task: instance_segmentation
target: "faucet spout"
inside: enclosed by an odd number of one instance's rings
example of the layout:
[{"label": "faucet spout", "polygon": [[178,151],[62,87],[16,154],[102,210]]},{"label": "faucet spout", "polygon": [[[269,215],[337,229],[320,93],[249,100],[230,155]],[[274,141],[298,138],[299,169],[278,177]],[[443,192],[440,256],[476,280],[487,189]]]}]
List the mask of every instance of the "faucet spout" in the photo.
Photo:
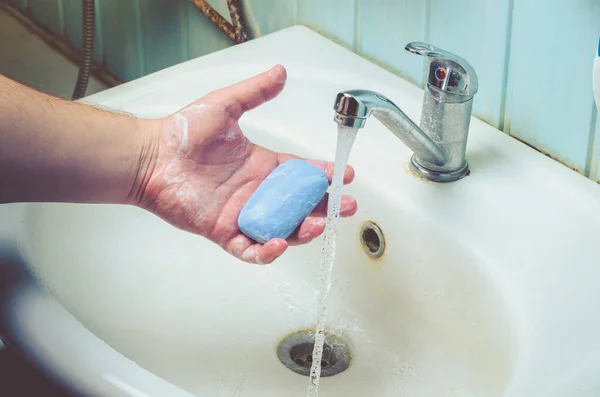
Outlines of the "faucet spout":
[{"label": "faucet spout", "polygon": [[405,49],[409,52],[427,57],[427,64],[420,125],[418,126],[400,109],[386,97],[376,92],[365,90],[351,90],[338,93],[334,105],[334,121],[343,126],[358,128],[364,127],[367,118],[372,114],[414,152],[408,165],[413,173],[424,179],[436,182],[451,182],[456,181],[470,174],[469,166],[466,160],[466,150],[474,96],[478,90],[478,78],[472,66],[462,58],[430,44],[419,42],[412,42],[407,44]]},{"label": "faucet spout", "polygon": [[378,93],[367,90],[347,90],[337,95],[334,107],[335,112],[334,119],[338,124],[355,128],[363,128],[368,117],[372,115],[413,151],[419,158],[437,166],[443,166],[447,161],[446,155],[440,146],[435,142],[399,108],[388,98]]}]

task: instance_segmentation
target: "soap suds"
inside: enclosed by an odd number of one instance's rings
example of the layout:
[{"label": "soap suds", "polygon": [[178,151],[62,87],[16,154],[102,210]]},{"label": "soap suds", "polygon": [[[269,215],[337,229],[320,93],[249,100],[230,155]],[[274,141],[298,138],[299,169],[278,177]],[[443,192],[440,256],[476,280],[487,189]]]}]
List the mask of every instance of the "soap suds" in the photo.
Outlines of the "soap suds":
[{"label": "soap suds", "polygon": [[313,227],[300,233],[299,233],[298,237],[301,239],[305,239],[309,237],[313,231],[314,227],[324,227],[326,223],[325,219],[323,218],[313,218],[311,221]]},{"label": "soap suds", "polygon": [[189,140],[188,121],[184,116],[178,113],[174,115],[174,119],[178,130],[181,134],[179,150],[187,154],[188,144]]},{"label": "soap suds", "polygon": [[233,141],[237,139],[241,136],[241,132],[238,130],[232,130],[224,132],[218,135],[217,134],[217,139],[225,141]]},{"label": "soap suds", "polygon": [[210,107],[210,105],[202,104],[195,104],[188,107],[187,107],[180,112],[179,113],[183,115],[184,115],[191,112],[195,112],[195,116],[199,117],[200,116]]},{"label": "soap suds", "polygon": [[260,260],[259,253],[257,247],[258,246],[252,245],[246,249],[242,255],[242,259],[246,261],[253,262],[257,264],[265,264]]},{"label": "soap suds", "polygon": [[181,205],[183,206],[187,213],[191,213],[191,209],[189,203],[190,200],[197,200],[198,198],[197,192],[193,188],[189,183],[184,183],[179,186],[176,192],[176,196],[180,201]]},{"label": "soap suds", "polygon": [[245,140],[230,150],[230,155],[235,157],[239,157],[243,155],[248,150],[249,146],[248,146],[246,141]]},{"label": "soap suds", "polygon": [[252,263],[261,264],[265,264],[261,261],[258,250],[259,246],[255,244],[247,247],[249,239],[245,236],[240,235],[235,237],[230,241],[225,250],[232,255],[240,258],[245,261]]},{"label": "soap suds", "polygon": [[189,120],[190,115],[196,118],[200,118],[203,114],[209,107],[208,105],[200,104],[196,104],[188,107],[173,115],[174,120],[177,127],[178,132],[181,134],[180,139],[180,144],[179,148],[183,153],[188,154],[189,135]]},{"label": "soap suds", "polygon": [[324,218],[317,218],[313,220],[313,224],[317,226],[325,226],[326,224],[326,219]]},{"label": "soap suds", "polygon": [[190,118],[197,118],[202,116],[209,106],[202,104],[196,104],[188,107],[172,115],[174,125],[170,131],[170,135],[173,139],[173,143],[180,153],[175,155],[168,163],[163,175],[165,181],[171,189],[176,189],[175,194],[187,217],[193,220],[194,225],[200,227],[206,219],[206,214],[210,212],[215,205],[208,203],[198,204],[201,200],[199,192],[203,191],[203,187],[197,185],[201,182],[197,180],[192,181],[182,170],[187,169],[184,167],[185,157],[189,155],[192,148],[190,148],[189,126]]},{"label": "soap suds", "polygon": [[311,231],[309,230],[298,234],[298,238],[302,240],[303,240],[307,238],[311,235]]},{"label": "soap suds", "polygon": [[185,182],[185,177],[182,173],[178,172],[179,170],[178,164],[180,160],[178,159],[174,159],[170,161],[165,170],[164,177],[165,182],[170,185],[175,184],[181,184]]}]

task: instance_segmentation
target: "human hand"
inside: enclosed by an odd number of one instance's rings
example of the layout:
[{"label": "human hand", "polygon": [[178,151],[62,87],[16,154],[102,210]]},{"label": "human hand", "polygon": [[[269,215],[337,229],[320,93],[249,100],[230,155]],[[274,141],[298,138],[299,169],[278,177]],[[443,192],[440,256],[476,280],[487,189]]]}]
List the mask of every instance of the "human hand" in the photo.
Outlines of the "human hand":
[{"label": "human hand", "polygon": [[[178,228],[204,236],[219,245],[232,255],[247,262],[264,264],[270,263],[285,252],[288,246],[307,243],[324,232],[327,207],[327,196],[289,239],[272,239],[263,245],[252,240],[240,232],[237,225],[237,219],[243,206],[260,184],[276,166],[287,160],[298,157],[290,154],[277,153],[252,143],[241,131],[238,122],[242,114],[276,97],[284,87],[286,79],[286,70],[279,65],[268,71],[240,83],[212,92],[172,115],[158,121],[152,153],[141,179],[141,186],[138,205],[152,212]],[[342,196],[340,216],[351,216],[356,212],[357,204],[352,197]],[[313,160],[307,160],[326,171],[331,182],[334,164]],[[355,175],[353,169],[348,165],[344,177],[344,183],[350,183]]]}]

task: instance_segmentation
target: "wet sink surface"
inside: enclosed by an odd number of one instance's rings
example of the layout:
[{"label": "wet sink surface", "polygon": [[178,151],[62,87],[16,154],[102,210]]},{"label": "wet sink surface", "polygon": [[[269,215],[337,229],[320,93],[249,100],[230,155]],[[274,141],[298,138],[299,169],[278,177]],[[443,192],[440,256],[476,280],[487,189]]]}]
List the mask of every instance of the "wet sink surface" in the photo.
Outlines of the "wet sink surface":
[{"label": "wet sink surface", "polygon": [[[240,395],[302,395],[308,380],[282,366],[275,351],[280,340],[292,332],[314,327],[316,313],[320,242],[292,250],[271,266],[252,266],[235,260],[208,241],[175,229],[147,212],[127,207],[101,206],[41,205],[29,207],[24,249],[39,278],[45,282],[65,306],[93,332],[123,354],[158,375],[196,394],[239,386]],[[477,258],[428,223],[393,205],[393,201],[377,194],[377,189],[358,179],[351,191],[365,209],[351,220],[342,221],[329,315],[328,331],[344,338],[351,346],[353,361],[347,371],[323,381],[322,394],[360,396],[370,392],[389,397],[401,390],[427,395],[452,395],[452,390],[468,390],[477,395],[500,395],[507,384],[514,352],[511,329],[503,302],[492,282],[478,267]],[[377,220],[387,240],[384,257],[373,261],[363,250],[359,240],[361,222],[367,217]]]},{"label": "wet sink surface", "polygon": [[[600,188],[589,181],[474,118],[467,153],[472,172],[468,178],[448,185],[417,180],[406,168],[411,152],[374,119],[359,134],[349,160],[356,170],[356,181],[344,191],[357,197],[360,209],[354,217],[341,222],[327,330],[348,342],[352,357],[348,370],[323,380],[321,396],[398,396],[482,396],[567,395],[576,387],[590,387],[588,397],[594,395],[592,368],[598,368],[600,350],[594,342],[600,330],[600,320],[589,314],[600,310],[600,275],[594,267],[594,234],[600,227]],[[309,379],[284,368],[277,355],[277,345],[290,333],[315,327],[320,241],[292,249],[272,266],[253,266],[238,261],[202,238],[177,230],[149,213],[127,206],[22,204],[10,233],[33,274],[86,329],[153,376],[196,395],[235,396],[291,396],[305,393]],[[373,89],[389,97],[416,121],[419,117],[422,91],[304,28],[296,27],[205,57],[90,97],[88,101],[148,117],[160,117],[176,110],[201,95],[281,63],[289,70],[288,85],[279,98],[244,116],[239,124],[251,140],[273,149],[315,158],[333,159],[336,139],[332,107],[336,92],[351,88]],[[367,255],[361,242],[361,228],[368,221],[381,227],[386,250],[379,259]],[[40,333],[35,339],[48,350],[68,347]],[[232,67],[230,59],[244,59],[249,54],[262,61]],[[288,40],[304,40],[306,48],[289,50]],[[567,374],[561,362],[575,363]],[[563,373],[549,380],[548,373]],[[23,319],[22,329],[32,325]]]}]

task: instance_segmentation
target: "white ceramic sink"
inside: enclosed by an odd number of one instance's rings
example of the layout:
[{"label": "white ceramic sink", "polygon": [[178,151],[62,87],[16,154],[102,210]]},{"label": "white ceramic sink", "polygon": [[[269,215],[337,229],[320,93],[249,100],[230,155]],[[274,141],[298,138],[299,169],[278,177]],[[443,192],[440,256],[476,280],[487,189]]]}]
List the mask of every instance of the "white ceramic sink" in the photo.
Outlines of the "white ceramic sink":
[{"label": "white ceramic sink", "polygon": [[[356,181],[345,190],[356,197],[360,208],[354,218],[342,220],[327,329],[348,341],[352,351],[351,365],[345,372],[322,380],[321,396],[437,396],[442,397],[599,396],[600,346],[600,272],[597,251],[600,226],[600,187],[482,122],[473,118],[467,152],[471,176],[449,184],[428,183],[415,177],[405,168],[411,151],[373,118],[359,134],[349,160],[356,170]],[[277,344],[290,333],[315,327],[320,241],[292,249],[270,267],[241,263],[205,239],[176,229],[149,213],[127,206],[29,204],[0,206],[5,262],[23,262],[34,276],[5,283],[3,335],[51,375],[88,394],[114,396],[296,396],[306,394],[308,379],[285,368],[277,359]],[[335,96],[341,89],[362,88],[382,92],[418,122],[423,91],[301,26],[293,28],[179,65],[90,97],[85,101],[147,117],[162,117],[215,89],[238,81],[281,63],[288,69],[288,84],[279,98],[244,116],[239,124],[251,140],[273,149],[332,161],[335,152],[336,132],[332,109]],[[361,244],[361,225],[375,221],[385,236],[385,254],[376,260],[367,255]]]}]

